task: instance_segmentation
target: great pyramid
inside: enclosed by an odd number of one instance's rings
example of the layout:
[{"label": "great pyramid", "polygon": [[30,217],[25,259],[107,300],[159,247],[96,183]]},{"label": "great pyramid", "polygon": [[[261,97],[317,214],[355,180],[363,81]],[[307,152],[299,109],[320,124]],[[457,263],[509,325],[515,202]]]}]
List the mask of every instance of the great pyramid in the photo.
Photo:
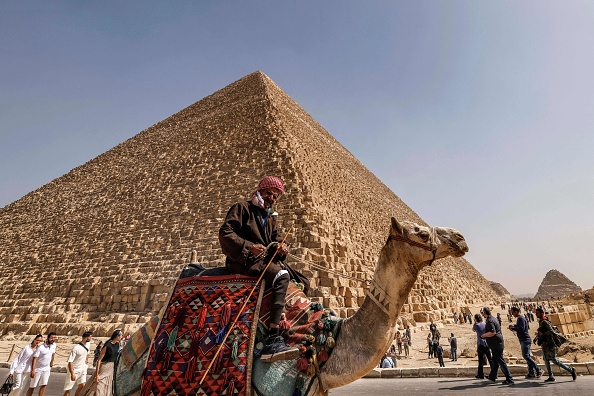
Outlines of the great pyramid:
[{"label": "great pyramid", "polygon": [[537,301],[556,299],[568,296],[573,293],[577,293],[582,291],[582,289],[561,272],[555,269],[551,269],[544,277],[534,298]]},{"label": "great pyramid", "polygon": [[[287,194],[279,201],[279,225],[283,230],[296,226],[289,242],[295,255],[358,278],[369,279],[390,225],[390,216],[423,224],[423,220],[367,169],[265,74],[256,71],[151,127],[101,155],[0,210],[0,260],[3,276],[0,281],[0,334],[44,333],[53,329],[60,334],[78,334],[91,327],[100,335],[108,335],[116,326],[132,331],[161,309],[172,283],[195,250],[198,261],[208,267],[224,264],[216,233],[230,205],[247,197],[263,174],[279,175],[287,184]],[[443,259],[422,272],[403,310],[405,322],[445,318],[455,307],[498,299],[486,280],[464,259]],[[295,266],[312,278],[312,299],[335,308],[342,317],[352,314],[364,300],[365,284],[323,271],[314,271],[306,264],[294,262]]]}]

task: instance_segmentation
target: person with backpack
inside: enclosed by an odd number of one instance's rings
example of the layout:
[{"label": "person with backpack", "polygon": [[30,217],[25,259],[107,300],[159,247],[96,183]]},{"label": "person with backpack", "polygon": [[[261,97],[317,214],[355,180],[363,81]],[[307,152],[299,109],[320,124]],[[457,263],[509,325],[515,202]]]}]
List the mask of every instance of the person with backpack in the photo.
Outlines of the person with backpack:
[{"label": "person with backpack", "polygon": [[553,382],[556,380],[552,371],[551,362],[570,373],[574,382],[577,376],[575,369],[561,362],[557,358],[556,353],[559,346],[567,340],[554,329],[551,323],[545,315],[544,310],[540,307],[535,310],[536,316],[539,320],[539,325],[537,335],[534,342],[541,346],[543,351],[543,355],[548,373],[548,377],[544,382]]}]

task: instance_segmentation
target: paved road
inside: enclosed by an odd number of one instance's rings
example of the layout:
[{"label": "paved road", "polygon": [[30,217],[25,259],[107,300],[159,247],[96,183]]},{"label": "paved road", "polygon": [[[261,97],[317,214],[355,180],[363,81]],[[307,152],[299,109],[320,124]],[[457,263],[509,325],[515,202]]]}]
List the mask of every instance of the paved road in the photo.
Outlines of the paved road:
[{"label": "paved road", "polygon": [[[442,393],[475,395],[479,393],[487,392],[504,395],[538,396],[549,395],[572,396],[592,396],[594,392],[594,376],[579,376],[574,383],[569,376],[558,377],[558,382],[545,384],[541,381],[517,380],[515,386],[507,386],[491,383],[485,380],[474,380],[463,378],[437,378],[385,379],[361,379],[344,387],[330,391],[330,396],[352,396],[356,395],[373,396],[392,396],[396,394],[403,394],[408,396],[419,395],[423,396],[437,392]],[[45,396],[63,396],[63,386],[66,374],[52,372]],[[0,369],[0,378],[3,383],[8,374],[8,369]],[[33,396],[38,396],[36,391]]]},{"label": "paved road", "polygon": [[462,378],[437,378],[385,379],[361,379],[349,385],[330,391],[330,396],[351,396],[356,395],[379,396],[392,396],[396,394],[408,395],[425,395],[437,392],[441,393],[474,395],[481,394],[512,395],[531,396],[553,395],[570,396],[592,396],[594,392],[594,376],[579,376],[575,382],[569,377],[557,377],[557,382],[544,384],[541,380],[516,380],[516,385],[512,386],[502,385],[499,382],[495,384],[485,380],[478,380]]}]

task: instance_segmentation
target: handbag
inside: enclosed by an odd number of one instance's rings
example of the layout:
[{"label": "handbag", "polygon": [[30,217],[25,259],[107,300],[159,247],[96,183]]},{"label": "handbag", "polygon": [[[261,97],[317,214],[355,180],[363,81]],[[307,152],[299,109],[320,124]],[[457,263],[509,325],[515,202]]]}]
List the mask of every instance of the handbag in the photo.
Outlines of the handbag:
[{"label": "handbag", "polygon": [[10,394],[14,385],[14,381],[12,376],[10,376],[5,380],[4,384],[0,388],[0,394],[5,395],[6,395]]}]

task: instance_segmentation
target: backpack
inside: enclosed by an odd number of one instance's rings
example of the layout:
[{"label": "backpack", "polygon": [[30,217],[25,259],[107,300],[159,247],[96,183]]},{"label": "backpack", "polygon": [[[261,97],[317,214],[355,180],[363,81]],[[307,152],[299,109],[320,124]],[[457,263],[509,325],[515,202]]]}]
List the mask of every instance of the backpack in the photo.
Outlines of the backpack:
[{"label": "backpack", "polygon": [[0,389],[0,394],[5,395],[6,395],[10,394],[14,385],[14,382],[13,377],[9,376],[4,383]]},{"label": "backpack", "polygon": [[556,326],[551,325],[553,331],[552,332],[552,339],[554,343],[557,348],[559,347],[568,341],[566,337],[560,332]]}]

